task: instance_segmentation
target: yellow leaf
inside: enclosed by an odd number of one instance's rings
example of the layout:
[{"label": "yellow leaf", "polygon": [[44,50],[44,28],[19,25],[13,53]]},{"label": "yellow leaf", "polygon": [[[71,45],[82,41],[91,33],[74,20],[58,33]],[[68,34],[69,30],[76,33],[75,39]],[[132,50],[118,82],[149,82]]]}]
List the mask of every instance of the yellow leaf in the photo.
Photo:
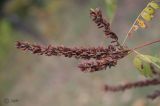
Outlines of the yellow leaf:
[{"label": "yellow leaf", "polygon": [[150,6],[155,9],[159,9],[160,7],[158,4],[159,3],[154,2],[156,1],[152,1],[146,6]]},{"label": "yellow leaf", "polygon": [[147,27],[146,23],[142,20],[141,19],[137,19],[136,21],[139,27],[140,26],[142,28],[146,28]]},{"label": "yellow leaf", "polygon": [[153,17],[154,16],[147,13],[144,11],[139,15],[141,15],[143,19],[147,21],[151,21]]},{"label": "yellow leaf", "polygon": [[144,9],[145,12],[151,15],[155,14],[155,11],[152,7],[148,6]]}]

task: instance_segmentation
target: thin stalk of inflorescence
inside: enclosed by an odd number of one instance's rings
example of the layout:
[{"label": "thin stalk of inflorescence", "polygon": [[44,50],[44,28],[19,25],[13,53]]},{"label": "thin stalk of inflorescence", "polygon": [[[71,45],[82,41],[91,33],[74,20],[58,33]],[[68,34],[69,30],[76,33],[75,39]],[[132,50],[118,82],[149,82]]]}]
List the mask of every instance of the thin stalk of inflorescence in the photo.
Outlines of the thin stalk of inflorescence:
[{"label": "thin stalk of inflorescence", "polygon": [[138,18],[139,20],[140,15],[139,13],[139,15],[136,19],[132,25],[130,29],[127,33],[127,34],[124,39],[122,45],[122,47],[125,43],[129,35],[137,21]]},{"label": "thin stalk of inflorescence", "polygon": [[129,35],[133,28],[140,16],[140,14],[143,12],[141,12],[134,22],[131,27],[127,33],[127,34],[124,39],[122,45],[122,47],[125,43]]},{"label": "thin stalk of inflorescence", "polygon": [[127,34],[124,39],[122,45],[123,46],[124,45],[126,41],[129,36],[129,35],[137,21],[141,15],[141,14],[144,10],[144,8],[135,20],[130,29],[127,33]]},{"label": "thin stalk of inflorescence", "polygon": [[160,39],[155,39],[157,40],[153,40],[149,42],[144,43],[138,46],[131,49],[130,50],[128,53],[129,54],[133,52],[137,53],[135,52],[138,52],[135,50],[140,49],[146,46],[152,45],[152,44],[160,42]]},{"label": "thin stalk of inflorescence", "polygon": [[142,44],[132,49],[132,51],[135,50],[142,48],[149,45],[153,45],[152,44],[160,42],[160,39],[158,39],[148,42]]}]

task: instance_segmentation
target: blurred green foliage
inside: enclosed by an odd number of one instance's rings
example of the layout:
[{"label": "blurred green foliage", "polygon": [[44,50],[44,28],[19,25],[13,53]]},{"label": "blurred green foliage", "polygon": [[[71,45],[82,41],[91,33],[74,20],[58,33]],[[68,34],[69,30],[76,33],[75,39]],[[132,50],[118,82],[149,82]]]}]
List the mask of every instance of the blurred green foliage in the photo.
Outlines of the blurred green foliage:
[{"label": "blurred green foliage", "polygon": [[[134,62],[133,60],[134,65],[140,73],[146,77],[153,77],[151,78],[159,77],[160,73],[160,59],[149,55],[144,55],[137,52],[138,54],[138,55],[134,57]],[[155,74],[156,72],[156,76]]]},{"label": "blurred green foliage", "polygon": [[12,43],[11,43],[14,37],[13,32],[12,34],[12,29],[11,25],[6,19],[2,19],[1,21],[0,19],[0,63],[4,63],[2,62],[5,61],[5,60],[9,54],[13,45]]},{"label": "blurred green foliage", "polygon": [[106,4],[106,9],[107,15],[111,23],[114,17],[114,15],[116,11],[117,5],[117,1],[115,0],[105,0]]},{"label": "blurred green foliage", "polygon": [[38,6],[38,7],[42,7],[43,6],[45,2],[42,0],[10,0],[12,1],[8,1],[5,5],[4,8],[4,12],[8,14],[15,14],[15,13],[21,16],[27,16],[28,14],[31,10],[31,8]]}]

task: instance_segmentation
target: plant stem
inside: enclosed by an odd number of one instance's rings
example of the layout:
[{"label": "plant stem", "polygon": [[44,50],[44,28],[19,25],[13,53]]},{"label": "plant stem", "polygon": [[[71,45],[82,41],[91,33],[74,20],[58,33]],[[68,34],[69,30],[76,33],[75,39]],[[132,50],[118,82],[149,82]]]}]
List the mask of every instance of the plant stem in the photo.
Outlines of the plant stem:
[{"label": "plant stem", "polygon": [[144,10],[145,9],[143,9],[135,20],[130,29],[125,37],[123,41],[122,46],[124,45],[126,41],[129,36],[129,35],[131,32],[134,26],[141,15]]},{"label": "plant stem", "polygon": [[132,25],[130,29],[127,33],[127,35],[126,35],[122,44],[123,45],[124,45],[129,35],[137,21],[137,19],[139,19],[141,12],[138,17],[136,19]]},{"label": "plant stem", "polygon": [[160,42],[160,39],[158,39],[148,42],[142,44],[130,50],[134,50],[139,49],[152,44]]}]

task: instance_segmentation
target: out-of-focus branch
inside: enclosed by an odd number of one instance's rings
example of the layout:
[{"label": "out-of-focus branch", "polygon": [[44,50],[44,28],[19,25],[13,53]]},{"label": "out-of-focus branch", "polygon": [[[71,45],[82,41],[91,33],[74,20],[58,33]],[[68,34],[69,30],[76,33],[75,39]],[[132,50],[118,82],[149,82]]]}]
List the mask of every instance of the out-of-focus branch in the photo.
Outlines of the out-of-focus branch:
[{"label": "out-of-focus branch", "polygon": [[156,90],[153,94],[148,95],[147,98],[152,99],[152,100],[157,98],[160,97],[160,90]]},{"label": "out-of-focus branch", "polygon": [[148,42],[142,44],[132,49],[133,50],[139,49],[149,45],[153,45],[152,44],[160,42],[160,39],[158,39]]},{"label": "out-of-focus branch", "polygon": [[105,91],[106,91],[109,92],[107,91],[114,92],[123,91],[134,88],[141,87],[152,86],[159,85],[160,84],[160,80],[158,79],[151,79],[149,80],[139,81],[131,83],[127,83],[122,85],[115,86],[105,85]]}]

